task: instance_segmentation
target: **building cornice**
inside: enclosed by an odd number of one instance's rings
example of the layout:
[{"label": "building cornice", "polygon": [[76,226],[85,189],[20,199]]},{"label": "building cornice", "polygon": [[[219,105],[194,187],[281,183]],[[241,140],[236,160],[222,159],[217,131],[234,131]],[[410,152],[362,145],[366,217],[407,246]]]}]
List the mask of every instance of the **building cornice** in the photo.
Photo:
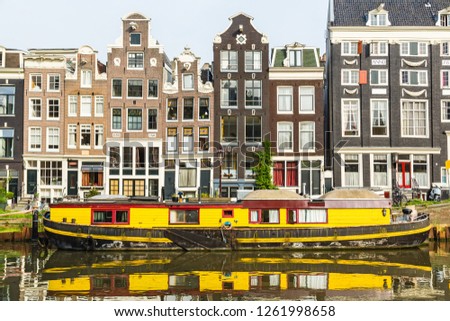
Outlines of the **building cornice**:
[{"label": "building cornice", "polygon": [[281,67],[273,67],[269,69],[269,80],[324,80],[324,67],[308,68],[303,68]]}]

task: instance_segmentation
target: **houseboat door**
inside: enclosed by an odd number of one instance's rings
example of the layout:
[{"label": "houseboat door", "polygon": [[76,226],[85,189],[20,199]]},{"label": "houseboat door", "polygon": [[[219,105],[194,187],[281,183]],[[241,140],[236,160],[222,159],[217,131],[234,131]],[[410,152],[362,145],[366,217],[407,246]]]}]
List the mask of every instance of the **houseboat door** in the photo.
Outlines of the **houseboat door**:
[{"label": "houseboat door", "polygon": [[397,166],[397,181],[400,188],[411,188],[411,162],[409,161],[398,161]]}]

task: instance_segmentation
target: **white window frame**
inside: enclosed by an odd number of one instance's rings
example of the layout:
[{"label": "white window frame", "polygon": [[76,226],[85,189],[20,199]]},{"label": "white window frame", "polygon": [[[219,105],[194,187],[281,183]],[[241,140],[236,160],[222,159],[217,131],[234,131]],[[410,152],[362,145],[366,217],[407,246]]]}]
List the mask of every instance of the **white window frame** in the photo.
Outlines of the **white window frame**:
[{"label": "white window frame", "polygon": [[[81,124],[80,127],[80,140],[79,138],[80,144],[80,149],[89,149],[91,148],[92,136],[92,129],[90,124]],[[83,139],[82,140],[83,134],[84,133],[88,133],[89,135],[89,144],[87,145],[82,145]]]},{"label": "white window frame", "polygon": [[[299,113],[302,114],[314,114],[315,112],[315,87],[313,86],[300,86],[299,89]],[[304,103],[304,99],[302,98],[308,98],[308,102],[310,99],[311,103],[311,109],[308,109],[304,110],[303,107]],[[309,108],[309,101],[307,104],[305,100],[305,105],[308,105]]]},{"label": "white window frame", "polygon": [[[245,98],[245,108],[262,108],[262,91],[263,93],[262,86],[262,82],[261,80],[253,79],[248,79],[244,81],[245,87],[245,92],[247,93],[248,90],[252,90],[252,92],[255,92],[255,88],[257,90],[259,90],[259,105],[247,105],[247,98]],[[251,87],[247,87],[247,85],[250,81],[252,85]],[[259,87],[255,86],[255,84],[259,84]]]},{"label": "white window frame", "polygon": [[95,97],[95,101],[94,114],[96,117],[103,117],[104,115],[104,96],[100,95],[96,95]]},{"label": "white window frame", "polygon": [[[43,83],[43,78],[41,73],[31,73],[30,76],[29,90],[35,92],[40,92],[42,91]],[[33,80],[35,77],[39,77],[40,79],[40,87],[38,86],[34,86],[32,85],[36,82]]]},{"label": "white window frame", "polygon": [[[111,108],[111,131],[114,132],[121,132],[123,128],[123,109],[119,107],[115,107]],[[113,126],[114,120],[113,122],[114,116],[114,110],[119,110],[120,112],[120,128],[114,128]]]},{"label": "white window frame", "polygon": [[69,149],[73,149],[77,148],[77,125],[75,124],[68,124],[68,139],[67,146]]},{"label": "white window frame", "polygon": [[[232,79],[227,79],[225,80],[221,80],[220,85],[220,102],[221,108],[232,109],[237,109],[239,104],[239,85],[238,80]],[[229,88],[225,88],[225,85],[227,82],[231,84],[232,82],[235,83],[236,87],[236,104],[234,105],[230,105],[230,101],[235,101],[230,99],[230,90]]]},{"label": "white window frame", "polygon": [[[148,79],[147,84],[148,85],[147,90],[147,98],[150,99],[158,99],[159,95],[159,80],[157,79]],[[154,82],[152,81],[156,82],[156,96],[151,96],[149,95],[150,83],[151,81]]]},{"label": "white window frame", "polygon": [[[52,73],[47,75],[47,91],[52,92],[59,92],[61,89],[61,79],[60,74],[56,74]],[[52,80],[50,79],[54,78],[57,79],[57,83],[56,81],[53,81],[53,84],[58,84],[57,87],[58,87],[57,89],[51,88]]]},{"label": "white window frame", "polygon": [[[407,86],[428,86],[428,71],[426,70],[400,70],[400,85]],[[418,83],[416,84],[412,84],[411,81],[412,76],[413,72],[417,74],[417,79]],[[407,82],[404,82],[404,75],[407,75]]]},{"label": "white window frame", "polygon": [[97,149],[101,149],[103,148],[104,140],[104,126],[102,125],[95,125],[94,128],[94,148]]},{"label": "white window frame", "polygon": [[359,85],[359,70],[357,69],[342,69],[341,72],[341,84],[344,85]]},{"label": "white window frame", "polygon": [[[60,100],[55,98],[48,98],[47,101],[47,120],[59,120],[61,116],[61,107]],[[58,117],[51,117],[50,114],[50,101],[54,101],[57,102],[58,113]]]},{"label": "white window frame", "polygon": [[[278,86],[277,89],[277,113],[280,114],[293,114],[293,87],[291,86]],[[287,107],[287,109],[280,109],[281,105],[282,105],[280,99],[282,97],[290,98],[287,105],[282,107]],[[286,93],[281,93],[279,92],[286,89]]]},{"label": "white window frame", "polygon": [[[444,122],[449,123],[450,121],[450,99],[444,99],[442,100],[441,101],[441,121]],[[447,115],[449,116],[446,116]]]},{"label": "white window frame", "polygon": [[[304,122],[299,122],[299,149],[301,152],[310,151],[314,151],[315,149],[315,122],[313,121],[302,121]],[[309,135],[311,135],[311,139],[307,142],[303,142],[303,137],[302,133],[306,133]],[[305,148],[304,147],[306,143],[312,143],[313,147]],[[305,127],[308,126],[313,126],[307,129]]]},{"label": "white window frame", "polygon": [[[294,146],[294,126],[292,122],[278,122],[277,125],[277,151],[282,152],[293,152]],[[291,128],[283,130],[284,133],[290,133],[290,148],[281,148],[280,145],[280,134],[281,128],[280,127],[284,126],[288,126]]]},{"label": "white window frame", "polygon": [[450,88],[450,70],[441,70],[440,75],[441,76],[440,80],[440,84],[442,89]]},{"label": "white window frame", "polygon": [[[111,81],[111,98],[115,99],[119,99],[122,98],[123,94],[123,79],[119,78],[113,78]],[[120,96],[115,96],[113,95],[114,91],[114,81],[120,81],[121,89]]]},{"label": "white window frame", "polygon": [[[427,100],[410,100],[402,99],[400,102],[400,112],[401,122],[400,137],[413,138],[428,138],[430,129],[429,127],[428,102]],[[421,135],[415,134],[405,134],[404,131],[405,130],[404,125],[405,120],[404,117],[404,104],[407,103],[419,103],[424,104],[424,110],[421,112],[424,112],[425,116],[425,134]],[[413,128],[416,133],[420,129],[415,126]],[[417,110],[412,110],[413,115],[417,115]],[[413,119],[412,122],[417,122],[417,120]]]},{"label": "white window frame", "polygon": [[[46,151],[49,152],[59,152],[60,148],[60,129],[57,127],[48,127],[46,131],[46,144],[47,142]],[[51,145],[57,145],[57,148],[50,148],[50,143],[54,143]]]},{"label": "white window frame", "polygon": [[[427,57],[428,55],[428,43],[424,42],[413,41],[411,42],[404,42],[400,43],[400,56],[404,56]],[[417,54],[412,54],[411,51],[411,46],[413,43],[417,43]]]},{"label": "white window frame", "polygon": [[440,44],[440,56],[447,57],[449,57],[450,55],[450,41],[445,41]]},{"label": "white window frame", "polygon": [[[223,72],[238,72],[239,67],[238,58],[238,51],[234,50],[223,50],[221,51],[220,52],[220,71]],[[235,55],[236,57],[234,61],[234,59],[232,59],[231,55]],[[231,63],[234,62],[235,61],[235,63]]]},{"label": "white window frame", "polygon": [[[82,95],[80,98],[80,117],[91,117],[92,113],[92,96],[88,95]],[[89,111],[87,108],[89,104]]]},{"label": "white window frame", "polygon": [[[195,86],[194,80],[195,78],[193,73],[184,73],[186,74],[182,74],[182,89],[185,91],[190,91],[194,90]],[[188,80],[188,79],[190,79],[190,84]]]},{"label": "white window frame", "polygon": [[[144,68],[145,62],[144,64],[145,58],[144,52],[138,51],[140,52],[136,52],[132,51],[134,52],[128,52],[127,55],[127,69],[132,70],[143,70]],[[141,63],[141,65],[135,66],[131,65],[130,67],[130,60],[133,59],[134,59],[135,62],[140,63]],[[142,57],[143,58],[138,60],[137,55],[141,55]],[[130,57],[130,55],[134,55],[134,57]]]},{"label": "white window frame", "polygon": [[92,76],[92,72],[93,71],[85,69],[87,70],[81,70],[81,82],[80,87],[83,88],[92,88],[92,80],[93,82]]},{"label": "white window frame", "polygon": [[69,117],[73,117],[77,116],[78,108],[78,96],[74,95],[69,95],[68,98],[68,115]]},{"label": "white window frame", "polygon": [[[341,182],[343,187],[362,187],[363,185],[362,177],[363,169],[362,154],[341,154],[342,161],[341,170]],[[346,161],[349,161],[346,159],[351,157],[356,159],[352,159],[352,161],[356,161],[357,166],[358,164],[358,178],[356,184],[349,184],[346,182],[345,169]]]},{"label": "white window frame", "polygon": [[[41,98],[30,98],[29,101],[29,120],[41,120],[42,118],[43,109],[42,100]],[[39,101],[40,103],[40,116],[38,117],[34,117],[33,114],[33,106],[36,105],[32,102],[34,101]]]},{"label": "white window frame", "polygon": [[372,42],[370,45],[370,55],[373,56],[388,56],[389,48],[388,42],[386,41],[375,41],[377,42]]},{"label": "white window frame", "polygon": [[[245,57],[244,55],[245,61],[245,71],[248,72],[260,72],[262,69],[262,53],[263,52],[255,50],[257,51],[245,51]],[[259,64],[258,61],[258,57],[259,59]],[[247,62],[251,61],[250,62],[250,63]]]},{"label": "white window frame", "polygon": [[386,26],[390,25],[387,12],[371,12],[373,13],[369,13],[367,25],[370,26]]},{"label": "white window frame", "polygon": [[358,41],[343,41],[341,44],[341,55],[344,56],[357,56],[358,54]]},{"label": "white window frame", "polygon": [[[342,137],[360,137],[361,133],[360,117],[361,117],[360,107],[360,103],[359,99],[342,99],[341,105],[342,113]],[[346,134],[346,131],[350,131],[351,130],[346,130],[346,113],[348,113],[349,112],[356,112],[356,118],[354,122],[356,126],[352,131],[358,132],[357,133],[357,134],[352,135]]]},{"label": "white window frame", "polygon": [[[183,154],[192,154],[194,151],[194,140],[195,142],[194,135],[194,128],[190,127],[186,128],[184,128],[182,129],[183,133],[182,142],[182,147],[181,149]],[[191,131],[191,135],[185,135],[185,129],[190,129]]]},{"label": "white window frame", "polygon": [[[142,79],[136,78],[131,78],[127,79],[127,90],[126,94],[128,99],[142,99],[144,95],[144,82]],[[135,81],[140,82],[141,86],[141,96],[129,96],[129,91],[130,81]]]},{"label": "white window frame", "polygon": [[[39,151],[39,153],[42,149],[42,128],[40,127],[29,127],[28,130],[28,138],[29,136],[28,143],[28,150],[31,151]],[[35,144],[39,144],[40,147],[38,148],[33,148],[32,145],[35,142],[33,138],[34,137],[38,138],[38,143],[37,140]],[[35,132],[34,136],[33,133],[33,132]]]},{"label": "white window frame", "polygon": [[[389,103],[388,99],[371,99],[370,102],[370,129],[371,137],[389,137]],[[374,122],[374,110],[375,108],[379,109],[378,103],[385,103],[385,117],[386,125],[385,123],[386,130],[386,134],[384,135],[375,135],[373,134]],[[381,128],[384,126],[376,126]]]},{"label": "white window frame", "polygon": [[[383,188],[388,188],[390,184],[391,180],[391,159],[390,154],[370,154],[370,168],[371,168],[370,172],[371,186]],[[375,168],[374,168],[376,164],[381,164],[381,161],[378,161],[374,159],[378,156],[386,156],[386,163],[382,163],[383,165],[385,164],[387,165],[386,176],[386,185],[377,184],[375,177]]]},{"label": "white window frame", "polygon": [[[388,86],[388,70],[386,69],[371,69],[370,72],[370,85],[373,86]],[[378,82],[374,82],[373,78],[373,73],[376,73],[377,75]]]}]

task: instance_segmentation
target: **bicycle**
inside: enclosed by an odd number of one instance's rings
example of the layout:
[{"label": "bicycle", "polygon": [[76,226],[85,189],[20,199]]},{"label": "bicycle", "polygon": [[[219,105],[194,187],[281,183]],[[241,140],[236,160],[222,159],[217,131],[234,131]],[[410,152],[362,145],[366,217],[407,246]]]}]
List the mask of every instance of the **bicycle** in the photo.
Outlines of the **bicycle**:
[{"label": "bicycle", "polygon": [[408,200],[407,196],[403,193],[402,189],[401,189],[397,186],[399,185],[395,186],[392,192],[392,197],[393,205],[399,207],[401,207],[408,202]]}]

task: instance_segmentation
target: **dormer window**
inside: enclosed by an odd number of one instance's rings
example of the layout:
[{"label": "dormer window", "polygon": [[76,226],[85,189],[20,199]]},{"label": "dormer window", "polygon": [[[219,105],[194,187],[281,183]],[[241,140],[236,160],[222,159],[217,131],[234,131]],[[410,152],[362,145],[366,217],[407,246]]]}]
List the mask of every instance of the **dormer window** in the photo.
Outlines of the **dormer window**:
[{"label": "dormer window", "polygon": [[289,66],[292,67],[298,67],[302,66],[302,50],[289,50]]},{"label": "dormer window", "polygon": [[450,7],[440,11],[438,14],[438,18],[436,24],[438,26],[449,27],[450,25]]},{"label": "dormer window", "polygon": [[378,7],[377,9],[373,10],[368,13],[367,26],[387,26],[391,25],[391,24],[388,18],[388,13],[384,8],[384,3],[381,3]]}]

